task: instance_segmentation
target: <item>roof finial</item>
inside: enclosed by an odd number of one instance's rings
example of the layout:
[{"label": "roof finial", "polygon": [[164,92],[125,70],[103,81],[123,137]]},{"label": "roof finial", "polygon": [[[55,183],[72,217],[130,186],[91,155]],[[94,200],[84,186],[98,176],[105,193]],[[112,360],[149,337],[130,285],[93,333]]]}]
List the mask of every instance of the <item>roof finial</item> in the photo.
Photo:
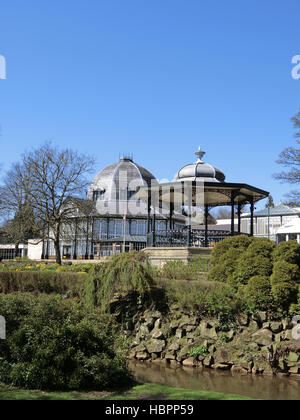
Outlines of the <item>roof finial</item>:
[{"label": "roof finial", "polygon": [[202,158],[205,156],[206,152],[202,151],[200,145],[199,148],[195,153],[195,154],[198,158],[197,164],[198,163],[203,163]]}]

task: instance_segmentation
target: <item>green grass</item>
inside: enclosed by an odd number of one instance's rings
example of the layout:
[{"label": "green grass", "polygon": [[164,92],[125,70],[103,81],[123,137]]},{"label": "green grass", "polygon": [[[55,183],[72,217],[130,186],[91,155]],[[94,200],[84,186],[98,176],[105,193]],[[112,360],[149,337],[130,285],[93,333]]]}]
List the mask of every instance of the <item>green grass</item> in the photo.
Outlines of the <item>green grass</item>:
[{"label": "green grass", "polygon": [[7,387],[3,385],[0,385],[0,400],[83,400],[215,400],[250,400],[250,398],[237,395],[225,394],[203,391],[182,389],[178,388],[173,388],[161,385],[151,384],[134,385],[132,388],[123,392],[114,393],[110,392],[51,392],[31,391]]}]

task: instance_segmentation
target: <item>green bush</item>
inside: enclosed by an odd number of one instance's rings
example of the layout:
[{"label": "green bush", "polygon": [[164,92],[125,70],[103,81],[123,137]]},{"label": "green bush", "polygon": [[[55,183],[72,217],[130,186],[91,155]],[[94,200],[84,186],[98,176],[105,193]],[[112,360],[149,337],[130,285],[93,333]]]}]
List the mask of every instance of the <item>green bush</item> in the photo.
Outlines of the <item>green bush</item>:
[{"label": "green bush", "polygon": [[0,295],[0,313],[4,315],[7,320],[7,340],[0,342],[1,365],[0,372],[0,382],[10,385],[30,389],[53,390],[99,390],[116,388],[126,384],[131,378],[126,368],[126,361],[120,350],[115,350],[116,330],[112,324],[98,317],[92,318],[86,318],[83,311],[78,304],[74,304],[70,301],[60,301],[52,297],[41,297],[35,298],[22,295]]},{"label": "green bush", "polygon": [[298,303],[297,302],[298,285],[300,281],[300,272],[299,267],[295,264],[291,264],[284,261],[280,261],[274,264],[273,273],[271,277],[272,294],[274,298],[275,303],[284,310],[288,310],[289,306],[292,304]]},{"label": "green bush", "polygon": [[240,258],[237,263],[237,267],[235,272],[233,278],[234,283],[239,284],[247,284],[250,279],[255,276],[260,276],[269,277],[272,273],[272,263],[270,259],[259,255],[258,256],[248,255],[245,252]]},{"label": "green bush", "polygon": [[245,255],[255,257],[259,256],[270,259],[275,248],[275,243],[272,241],[266,238],[253,238],[252,242],[248,248]]},{"label": "green bush", "polygon": [[300,267],[300,245],[296,242],[298,241],[290,241],[286,242],[280,242],[274,250],[272,256],[274,263],[279,261],[283,261],[287,262],[291,264],[296,264]]},{"label": "green bush", "polygon": [[226,323],[230,320],[234,318],[234,315],[238,313],[240,309],[240,303],[237,298],[235,290],[231,286],[224,284],[219,284],[214,288],[207,293],[205,297],[205,312],[209,315],[218,318],[222,324]]},{"label": "green bush", "polygon": [[217,243],[213,249],[210,262],[212,267],[216,266],[218,264],[222,261],[223,256],[231,249],[234,248],[238,249],[242,251],[246,251],[254,239],[244,235],[240,235],[238,236],[234,236],[226,239]]},{"label": "green bush", "polygon": [[222,260],[218,264],[211,268],[208,274],[208,281],[221,282],[225,283],[229,281],[236,269],[236,264],[239,259],[245,250],[237,248],[231,248],[223,254]]},{"label": "green bush", "polygon": [[260,276],[255,276],[250,279],[248,283],[244,288],[244,301],[249,311],[253,312],[257,310],[261,310],[264,311],[269,309],[272,301],[272,297],[270,280],[268,277]]}]

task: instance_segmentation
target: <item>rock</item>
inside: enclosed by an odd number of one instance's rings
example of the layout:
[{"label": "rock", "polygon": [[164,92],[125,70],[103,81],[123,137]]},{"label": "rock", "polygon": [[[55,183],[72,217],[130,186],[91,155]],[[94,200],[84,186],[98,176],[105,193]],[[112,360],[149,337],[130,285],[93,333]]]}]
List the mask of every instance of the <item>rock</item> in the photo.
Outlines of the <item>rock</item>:
[{"label": "rock", "polygon": [[145,320],[144,324],[143,325],[144,328],[145,326],[148,330],[148,334],[149,332],[149,331],[153,329],[155,321],[155,319],[153,318],[148,318],[148,316]]},{"label": "rock", "polygon": [[177,355],[177,360],[180,362],[184,359],[189,357],[189,352],[194,346],[190,344],[185,346],[184,346]]},{"label": "rock", "polygon": [[186,335],[184,330],[180,329],[177,329],[176,332],[175,337],[176,335],[176,338],[180,339],[184,337]]},{"label": "rock", "polygon": [[231,369],[232,365],[224,364],[216,364],[212,365],[212,367],[213,369],[226,371]]},{"label": "rock", "polygon": [[248,315],[244,315],[242,314],[238,316],[237,321],[239,325],[243,327],[247,327],[249,324],[249,319]]},{"label": "rock", "polygon": [[159,330],[160,329],[162,324],[162,320],[161,319],[157,319],[155,322],[154,327],[155,330]]},{"label": "rock", "polygon": [[214,360],[212,356],[210,356],[206,357],[203,361],[203,366],[207,368],[209,368],[214,364]]},{"label": "rock", "polygon": [[222,348],[217,351],[217,352],[214,356],[214,358],[215,364],[219,364],[223,365],[227,364],[232,366],[234,364],[233,361],[233,357],[232,353],[229,350]]},{"label": "rock", "polygon": [[262,329],[264,330],[260,330],[252,335],[253,341],[259,345],[262,346],[269,346],[272,344],[273,340],[273,334],[270,330]]},{"label": "rock", "polygon": [[286,372],[288,371],[286,361],[282,358],[281,357],[278,361],[277,368],[278,366],[278,370],[279,368],[281,372]]},{"label": "rock", "polygon": [[227,334],[228,341],[232,341],[235,336],[235,334],[236,334],[234,330],[229,330],[229,332]]},{"label": "rock", "polygon": [[171,351],[175,351],[175,352],[179,350],[180,349],[180,345],[176,342],[175,342],[171,344],[168,349],[169,353]]},{"label": "rock", "polygon": [[210,345],[208,348],[208,352],[211,353],[217,352],[215,351],[217,350],[216,347],[214,345]]},{"label": "rock", "polygon": [[190,358],[183,360],[182,365],[188,367],[192,367],[197,366],[197,363],[193,357],[190,357]]},{"label": "rock", "polygon": [[145,318],[154,318],[155,320],[161,318],[162,318],[162,316],[161,312],[157,311],[149,311],[145,312]]},{"label": "rock", "polygon": [[248,370],[242,368],[234,365],[233,367],[232,365],[231,372],[234,374],[244,375],[248,375]]},{"label": "rock", "polygon": [[168,360],[176,360],[176,357],[174,352],[172,353],[168,353],[165,355],[165,359]]},{"label": "rock", "polygon": [[143,326],[142,324],[139,330],[139,336],[145,336],[149,334],[149,329],[147,325],[143,324]]},{"label": "rock", "polygon": [[154,339],[146,343],[145,344],[146,348],[149,353],[160,353],[165,349],[166,345],[166,344],[164,340],[158,340]]},{"label": "rock", "polygon": [[293,324],[290,318],[287,318],[282,321],[283,329],[285,331],[293,329]]},{"label": "rock", "polygon": [[155,339],[159,340],[163,339],[161,340],[165,339],[165,337],[164,333],[160,330],[154,330],[152,333],[152,338]]},{"label": "rock", "polygon": [[292,352],[291,351],[286,359],[289,362],[298,362],[299,360],[299,355],[296,353]]},{"label": "rock", "polygon": [[253,352],[257,352],[261,349],[260,348],[258,344],[253,342],[254,343],[250,343],[249,345],[249,349]]},{"label": "rock", "polygon": [[255,321],[259,323],[262,324],[268,321],[268,319],[267,312],[261,311],[260,311],[253,315],[254,322]]},{"label": "rock", "polygon": [[197,326],[192,325],[188,325],[185,329],[187,333],[195,331],[196,327]]},{"label": "rock", "polygon": [[201,337],[204,338],[215,340],[219,339],[218,338],[217,332],[215,327],[209,328],[208,328],[204,325],[202,325],[201,328]]},{"label": "rock", "polygon": [[133,349],[133,350],[137,352],[137,353],[146,351],[146,348],[144,344],[142,343],[141,342],[138,346]]},{"label": "rock", "polygon": [[150,356],[148,353],[144,352],[139,352],[141,353],[137,353],[136,356],[135,356],[137,360],[147,360],[151,357]]},{"label": "rock", "polygon": [[283,326],[281,322],[271,322],[270,324],[270,328],[273,333],[276,334],[281,333],[283,330]]},{"label": "rock", "polygon": [[289,373],[292,374],[299,374],[300,370],[300,367],[298,366],[293,366],[295,367],[291,367],[289,370]]}]

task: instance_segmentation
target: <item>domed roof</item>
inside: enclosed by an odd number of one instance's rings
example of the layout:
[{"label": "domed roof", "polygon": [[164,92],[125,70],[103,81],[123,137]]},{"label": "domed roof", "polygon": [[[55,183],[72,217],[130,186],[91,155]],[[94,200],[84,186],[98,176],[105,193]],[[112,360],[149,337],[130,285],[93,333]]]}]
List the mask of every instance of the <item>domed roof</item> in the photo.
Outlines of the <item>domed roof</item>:
[{"label": "domed roof", "polygon": [[196,181],[217,182],[224,182],[226,178],[224,173],[219,169],[215,167],[210,164],[203,162],[202,159],[206,153],[202,151],[200,147],[196,153],[195,153],[198,159],[195,163],[187,165],[180,169],[175,176],[175,181],[193,181],[198,180]]},{"label": "domed roof", "polygon": [[[130,157],[121,157],[118,162],[108,166],[98,173],[92,182],[87,193],[87,198],[96,202],[97,210],[101,213],[122,214],[127,213],[126,207],[128,202],[134,194],[139,186],[149,186],[153,183],[158,183],[155,177],[148,170],[137,164]],[[138,203],[137,213],[144,212],[142,203]],[[119,204],[121,201],[123,205]]]}]

